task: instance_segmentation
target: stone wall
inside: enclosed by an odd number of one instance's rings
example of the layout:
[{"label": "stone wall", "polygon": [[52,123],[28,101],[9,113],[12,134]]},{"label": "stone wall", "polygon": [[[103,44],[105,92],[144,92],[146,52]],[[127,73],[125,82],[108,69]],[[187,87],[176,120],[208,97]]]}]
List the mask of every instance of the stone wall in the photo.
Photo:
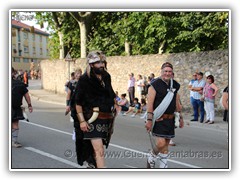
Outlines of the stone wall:
[{"label": "stone wall", "polygon": [[[221,93],[224,88],[228,83],[228,79],[229,59],[228,50],[221,51],[215,51],[192,53],[182,53],[163,55],[158,54],[152,55],[126,56],[121,56],[107,57],[107,65],[108,71],[111,75],[112,79],[112,83],[114,90],[119,92],[119,95],[123,93],[127,93],[128,74],[132,72],[136,78],[138,74],[148,77],[153,72],[156,76],[160,76],[160,68],[162,64],[167,61],[173,64],[174,68],[175,78],[181,85],[180,93],[181,99],[184,109],[189,109],[190,106],[188,85],[193,73],[197,71],[201,71],[204,73],[208,73],[212,74],[215,78],[215,84],[220,88],[216,101],[216,107],[218,106]],[[69,76],[69,63],[62,60],[46,60],[41,62],[42,78],[42,84],[44,89],[57,93],[64,94],[64,85]],[[86,59],[78,59],[74,62],[70,62],[70,73],[79,66],[84,71],[86,67]]]}]

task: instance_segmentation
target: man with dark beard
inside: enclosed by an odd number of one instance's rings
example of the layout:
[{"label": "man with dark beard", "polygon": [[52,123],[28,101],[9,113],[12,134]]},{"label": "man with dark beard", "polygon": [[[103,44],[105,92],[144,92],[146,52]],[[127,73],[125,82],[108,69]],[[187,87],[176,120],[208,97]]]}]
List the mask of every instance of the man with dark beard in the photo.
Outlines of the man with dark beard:
[{"label": "man with dark beard", "polygon": [[88,65],[86,72],[81,76],[78,82],[76,89],[76,96],[75,100],[76,104],[77,115],[81,132],[81,137],[79,137],[83,143],[82,150],[82,164],[84,161],[88,161],[89,157],[94,157],[96,162],[96,168],[105,168],[104,151],[104,145],[108,146],[113,129],[113,122],[116,114],[114,110],[115,98],[115,94],[112,88],[111,81],[111,76],[105,69],[106,58],[104,54],[100,51],[94,51],[89,53],[87,57]]}]

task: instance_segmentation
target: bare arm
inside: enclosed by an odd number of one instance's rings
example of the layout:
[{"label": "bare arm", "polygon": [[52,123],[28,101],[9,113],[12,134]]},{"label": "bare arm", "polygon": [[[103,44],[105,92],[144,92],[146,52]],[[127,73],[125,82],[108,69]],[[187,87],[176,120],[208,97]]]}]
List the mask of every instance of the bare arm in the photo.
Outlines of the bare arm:
[{"label": "bare arm", "polygon": [[150,86],[148,90],[148,101],[147,108],[147,112],[153,112],[153,104],[155,99],[156,93],[155,89],[151,86]]},{"label": "bare arm", "polygon": [[24,95],[24,97],[28,105],[29,110],[30,114],[33,110],[31,103],[31,99],[28,92]]},{"label": "bare arm", "polygon": [[214,90],[214,93],[215,94],[211,95],[215,97],[218,92],[218,90],[217,86],[213,83],[212,82],[211,86]]},{"label": "bare arm", "polygon": [[189,84],[188,87],[189,90],[191,90],[192,86],[192,84]]},{"label": "bare arm", "polygon": [[148,96],[147,111],[147,122],[145,126],[147,131],[149,131],[147,132],[151,131],[152,126],[153,112],[153,106],[156,94],[156,91],[155,90],[151,85],[148,90]]},{"label": "bare arm", "polygon": [[176,110],[177,112],[181,112],[182,110],[182,105],[180,100],[180,96],[177,92],[176,99]]},{"label": "bare arm", "polygon": [[76,105],[77,116],[80,123],[80,127],[83,132],[87,132],[89,130],[89,126],[87,122],[86,123],[85,119],[83,115],[83,111],[82,106],[78,105]]},{"label": "bare arm", "polygon": [[203,90],[203,87],[192,87],[191,90],[196,92],[199,91]]},{"label": "bare arm", "polygon": [[70,100],[71,94],[71,90],[68,88],[66,99],[66,100]]},{"label": "bare arm", "polygon": [[222,96],[222,103],[225,110],[228,110],[228,93],[226,92],[224,92]]}]

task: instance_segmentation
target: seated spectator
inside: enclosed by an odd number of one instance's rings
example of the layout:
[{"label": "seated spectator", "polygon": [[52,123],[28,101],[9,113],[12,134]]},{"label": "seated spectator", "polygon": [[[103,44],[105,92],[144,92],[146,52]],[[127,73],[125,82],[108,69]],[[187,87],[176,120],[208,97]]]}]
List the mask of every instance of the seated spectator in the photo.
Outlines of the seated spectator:
[{"label": "seated spectator", "polygon": [[119,96],[118,95],[118,91],[115,91],[116,98],[115,96],[116,102],[119,102],[121,100]]},{"label": "seated spectator", "polygon": [[132,113],[131,117],[135,117],[137,114],[141,113],[141,105],[138,101],[138,98],[134,98],[134,107],[129,107],[129,110],[122,115],[126,115],[131,112],[132,112]]},{"label": "seated spectator", "polygon": [[141,112],[141,113],[146,111],[147,107],[146,100],[145,99],[141,99],[141,110],[140,108]]},{"label": "seated spectator", "polygon": [[121,111],[125,111],[125,112],[129,110],[129,102],[126,98],[126,94],[121,94],[121,98],[120,99],[117,103],[118,106],[116,108],[118,115]]}]

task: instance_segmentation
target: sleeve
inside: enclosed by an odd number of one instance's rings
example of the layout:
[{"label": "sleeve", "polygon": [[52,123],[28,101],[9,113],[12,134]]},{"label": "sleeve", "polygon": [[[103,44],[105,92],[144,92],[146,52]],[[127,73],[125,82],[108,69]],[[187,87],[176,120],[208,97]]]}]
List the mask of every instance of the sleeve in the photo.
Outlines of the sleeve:
[{"label": "sleeve", "polygon": [[157,80],[153,81],[150,83],[150,86],[152,86],[156,92],[156,88],[157,82],[156,84]]},{"label": "sleeve", "polygon": [[73,89],[73,83],[69,82],[68,87],[71,91],[72,93]]},{"label": "sleeve", "polygon": [[27,92],[28,94],[28,90],[24,84],[24,83],[21,82],[20,89],[20,93],[24,96]]},{"label": "sleeve", "polygon": [[226,87],[223,91],[223,92],[227,92],[228,94],[228,87]]},{"label": "sleeve", "polygon": [[191,79],[188,85],[193,85],[193,81]]},{"label": "sleeve", "polygon": [[207,83],[203,80],[201,84],[201,88],[202,86],[204,88],[206,84]]},{"label": "sleeve", "polygon": [[176,85],[176,91],[178,92],[181,86],[178,82]]}]

